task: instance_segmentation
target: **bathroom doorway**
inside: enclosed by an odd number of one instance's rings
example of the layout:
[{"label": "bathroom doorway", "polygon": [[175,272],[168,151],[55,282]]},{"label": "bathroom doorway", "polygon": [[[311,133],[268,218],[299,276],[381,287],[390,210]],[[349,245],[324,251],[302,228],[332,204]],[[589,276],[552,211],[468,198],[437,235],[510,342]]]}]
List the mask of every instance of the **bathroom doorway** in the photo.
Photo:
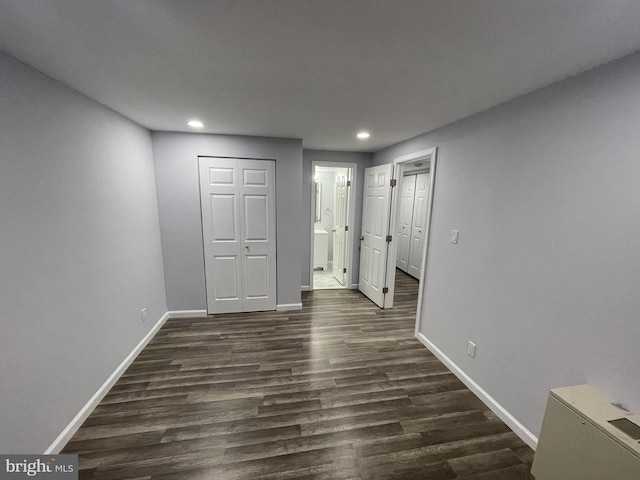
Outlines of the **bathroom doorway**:
[{"label": "bathroom doorway", "polygon": [[353,210],[354,174],[355,166],[348,164],[314,162],[312,169],[313,192],[311,205],[312,209],[311,216],[313,223],[311,254],[311,276],[310,283],[311,289],[332,289],[349,288],[352,283],[352,274],[351,269],[352,259],[353,232],[349,227],[353,222]]}]

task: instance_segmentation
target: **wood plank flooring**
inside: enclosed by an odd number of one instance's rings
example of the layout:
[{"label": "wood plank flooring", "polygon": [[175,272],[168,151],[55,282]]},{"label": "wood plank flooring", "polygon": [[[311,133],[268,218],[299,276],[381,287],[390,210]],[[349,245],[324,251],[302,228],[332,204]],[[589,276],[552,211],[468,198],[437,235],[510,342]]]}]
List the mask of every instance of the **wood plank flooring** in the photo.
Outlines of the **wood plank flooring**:
[{"label": "wood plank flooring", "polygon": [[170,319],[106,396],[62,452],[80,454],[80,479],[180,480],[231,479],[421,479],[512,480],[528,478],[533,452],[413,337],[418,282],[398,270],[395,309],[382,311],[358,292],[344,289],[303,292],[303,311],[220,315],[208,319]]}]

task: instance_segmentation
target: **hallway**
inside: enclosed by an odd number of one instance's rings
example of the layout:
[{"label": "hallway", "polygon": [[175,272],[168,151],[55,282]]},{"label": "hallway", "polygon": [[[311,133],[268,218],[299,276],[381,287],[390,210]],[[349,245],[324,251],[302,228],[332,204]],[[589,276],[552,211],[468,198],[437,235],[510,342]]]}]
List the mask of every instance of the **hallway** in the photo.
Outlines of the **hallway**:
[{"label": "hallway", "polygon": [[533,453],[413,336],[418,281],[397,271],[395,308],[382,311],[357,291],[343,289],[303,292],[303,311],[221,315],[206,319],[170,319],[82,426],[62,453],[80,453],[80,479],[198,479],[298,478],[363,479],[527,479]]}]

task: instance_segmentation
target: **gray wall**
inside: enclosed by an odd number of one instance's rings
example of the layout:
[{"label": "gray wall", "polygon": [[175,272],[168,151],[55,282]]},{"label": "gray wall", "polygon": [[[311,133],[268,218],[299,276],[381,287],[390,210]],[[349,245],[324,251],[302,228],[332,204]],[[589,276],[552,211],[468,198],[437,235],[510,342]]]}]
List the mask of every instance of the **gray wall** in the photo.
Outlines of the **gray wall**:
[{"label": "gray wall", "polygon": [[[425,306],[419,330],[533,433],[538,436],[549,388],[587,382],[640,411],[638,368],[640,361],[640,157],[640,55],[635,55],[534,93],[484,113],[376,153],[375,164],[387,163],[397,156],[437,145],[438,153],[430,252],[428,259]],[[475,360],[465,354],[467,339],[478,344]],[[448,242],[452,228],[460,231],[458,245]]]},{"label": "gray wall", "polygon": [[[312,170],[312,162],[316,161],[344,163],[357,163],[357,181],[355,197],[355,221],[354,238],[359,238],[361,230],[361,222],[364,176],[364,169],[371,166],[373,155],[368,153],[310,150],[304,149],[303,154],[302,200],[304,231],[301,237],[302,249],[302,273],[301,286],[309,286],[310,276],[310,264],[311,224],[315,223],[311,208],[311,197],[313,193],[314,176]],[[359,240],[352,245],[352,272],[359,272]],[[358,274],[353,276],[353,284],[358,282]]]},{"label": "gray wall", "polygon": [[152,136],[156,169],[156,174],[167,300],[169,310],[205,310],[206,300],[198,169],[198,156],[212,156],[267,159],[276,159],[277,269],[277,301],[279,305],[300,303],[300,274],[301,248],[300,239],[303,233],[301,201],[302,153],[302,140],[222,135],[153,132]]},{"label": "gray wall", "polygon": [[[26,66],[0,53],[0,326],[0,363],[0,453],[43,453],[166,310],[151,139],[148,131]],[[142,324],[140,310],[147,307],[148,321]]]}]

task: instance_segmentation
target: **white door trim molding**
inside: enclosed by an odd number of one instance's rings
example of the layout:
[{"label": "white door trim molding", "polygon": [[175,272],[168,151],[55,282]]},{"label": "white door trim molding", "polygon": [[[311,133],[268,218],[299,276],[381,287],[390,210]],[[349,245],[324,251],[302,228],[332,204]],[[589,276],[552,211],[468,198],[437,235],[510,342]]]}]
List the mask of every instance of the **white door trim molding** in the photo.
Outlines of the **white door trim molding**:
[{"label": "white door trim molding", "polygon": [[429,159],[434,160],[437,154],[437,147],[430,148],[403,155],[394,158],[392,163],[395,165],[412,161],[425,160]]},{"label": "white door trim molding", "polygon": [[169,311],[167,312],[170,319],[177,318],[198,318],[207,317],[208,315],[206,310],[179,310],[177,311]]},{"label": "white door trim molding", "polygon": [[302,310],[303,306],[302,303],[294,303],[292,304],[278,304],[276,307],[276,311],[287,311],[298,310]]}]

